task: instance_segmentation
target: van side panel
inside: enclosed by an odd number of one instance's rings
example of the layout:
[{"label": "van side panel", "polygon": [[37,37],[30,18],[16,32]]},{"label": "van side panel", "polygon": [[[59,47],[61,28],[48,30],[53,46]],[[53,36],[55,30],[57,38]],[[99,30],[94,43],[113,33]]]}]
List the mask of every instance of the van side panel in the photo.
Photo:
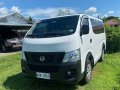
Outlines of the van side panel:
[{"label": "van side panel", "polygon": [[[93,23],[91,19],[90,23],[91,21],[90,25],[91,24],[90,26],[92,27],[90,27],[92,31],[92,35],[91,33],[92,39],[92,44],[91,48],[94,59],[94,63],[95,63],[100,59],[102,52],[103,44],[106,45],[106,37],[104,29],[104,26],[100,26],[104,24],[103,23],[101,20],[94,19],[92,20],[96,21],[94,24],[94,21]],[[101,31],[102,28],[103,31]],[[100,25],[98,24],[101,23]],[[94,27],[95,25],[95,29]]]}]

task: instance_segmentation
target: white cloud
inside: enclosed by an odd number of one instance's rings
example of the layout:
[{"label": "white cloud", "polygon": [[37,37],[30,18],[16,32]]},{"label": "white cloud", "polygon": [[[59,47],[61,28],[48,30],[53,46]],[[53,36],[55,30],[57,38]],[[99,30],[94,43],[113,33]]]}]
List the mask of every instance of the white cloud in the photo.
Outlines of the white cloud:
[{"label": "white cloud", "polygon": [[2,15],[15,12],[20,13],[22,11],[23,12],[22,15],[29,16],[31,16],[35,18],[43,16],[41,17],[55,17],[58,13],[59,9],[61,9],[63,11],[69,10],[71,14],[74,14],[78,12],[74,9],[68,8],[45,8],[47,9],[35,8],[26,10],[22,10],[18,7],[17,6],[13,6],[10,8],[4,7],[0,8],[0,15]]},{"label": "white cloud", "polygon": [[18,8],[20,7],[14,6],[12,6],[10,10],[11,12],[15,12],[20,13],[22,11]]},{"label": "white cloud", "polygon": [[8,14],[8,9],[6,7],[2,7],[1,9],[0,7],[0,14]]},{"label": "white cloud", "polygon": [[14,6],[10,7],[12,8],[2,7],[0,9],[0,15],[5,15],[6,14],[15,12],[20,13],[21,11],[22,10],[18,8],[20,7]]},{"label": "white cloud", "polygon": [[4,4],[4,2],[0,2],[0,6],[3,6]]},{"label": "white cloud", "polygon": [[104,14],[100,17],[103,18],[110,16],[108,14]]},{"label": "white cloud", "polygon": [[108,17],[107,13],[106,15],[105,13],[104,17]]},{"label": "white cloud", "polygon": [[96,13],[97,12],[97,8],[95,7],[91,7],[89,8],[84,12],[89,13],[89,12],[92,13]]},{"label": "white cloud", "polygon": [[95,13],[93,14],[92,15],[92,16],[97,17],[101,16],[101,14],[99,13]]},{"label": "white cloud", "polygon": [[108,14],[113,14],[115,12],[111,10],[112,11],[108,11]]},{"label": "white cloud", "polygon": [[32,16],[33,17],[41,15],[53,16],[55,13],[56,15],[55,11],[56,13],[56,9],[52,8],[43,9],[37,8],[35,9],[30,9],[23,13],[24,14],[28,16]]},{"label": "white cloud", "polygon": [[23,14],[27,16],[30,16],[35,17],[40,16],[53,17],[57,15],[59,9],[62,9],[64,11],[68,9],[70,12],[70,13],[74,14],[78,12],[77,11],[73,9],[65,8],[48,8],[44,9],[38,8],[34,8],[36,9],[29,9],[25,12]]}]

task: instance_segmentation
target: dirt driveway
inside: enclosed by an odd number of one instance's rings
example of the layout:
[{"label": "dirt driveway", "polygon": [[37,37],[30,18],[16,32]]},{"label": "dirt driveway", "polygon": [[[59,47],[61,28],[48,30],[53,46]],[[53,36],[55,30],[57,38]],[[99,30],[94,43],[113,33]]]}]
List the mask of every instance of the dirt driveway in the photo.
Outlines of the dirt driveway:
[{"label": "dirt driveway", "polygon": [[12,54],[20,53],[20,51],[16,51],[18,52],[12,52],[4,53],[0,53],[0,57],[3,56],[14,55]]}]

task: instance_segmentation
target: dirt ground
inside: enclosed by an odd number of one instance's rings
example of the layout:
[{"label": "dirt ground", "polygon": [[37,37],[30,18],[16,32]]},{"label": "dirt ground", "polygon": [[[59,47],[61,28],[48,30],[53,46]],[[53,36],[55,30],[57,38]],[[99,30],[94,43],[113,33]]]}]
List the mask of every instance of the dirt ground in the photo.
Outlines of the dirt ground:
[{"label": "dirt ground", "polygon": [[0,56],[6,56],[15,54],[20,52],[21,51],[16,51],[14,52],[10,52],[4,53],[0,52]]}]

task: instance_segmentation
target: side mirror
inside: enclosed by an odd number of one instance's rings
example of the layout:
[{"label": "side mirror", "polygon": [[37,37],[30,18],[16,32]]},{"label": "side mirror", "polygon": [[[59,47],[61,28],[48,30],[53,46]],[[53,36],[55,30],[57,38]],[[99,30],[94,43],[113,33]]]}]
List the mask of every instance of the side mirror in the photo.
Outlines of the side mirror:
[{"label": "side mirror", "polygon": [[84,34],[88,34],[89,32],[89,26],[87,25],[83,25],[81,29],[83,35]]}]

